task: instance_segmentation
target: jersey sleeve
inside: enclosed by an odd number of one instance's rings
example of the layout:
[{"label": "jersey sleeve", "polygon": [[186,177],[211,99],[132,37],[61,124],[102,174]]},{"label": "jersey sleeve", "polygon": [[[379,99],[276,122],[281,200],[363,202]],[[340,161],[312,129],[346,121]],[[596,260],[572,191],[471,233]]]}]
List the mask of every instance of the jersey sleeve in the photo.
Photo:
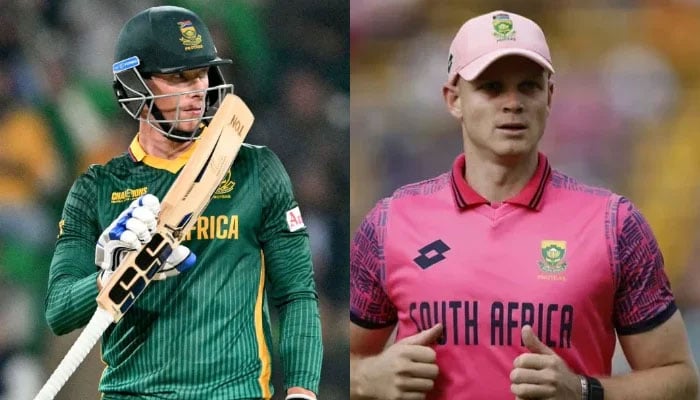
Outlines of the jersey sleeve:
[{"label": "jersey sleeve", "polygon": [[260,182],[262,201],[262,227],[259,238],[262,244],[267,279],[270,285],[267,295],[270,300],[280,311],[280,354],[284,370],[285,387],[299,386],[318,393],[318,389],[323,351],[317,293],[315,287],[311,254],[308,234],[294,196],[290,179],[280,160],[272,151],[265,147],[261,147],[259,160]]},{"label": "jersey sleeve", "polygon": [[664,270],[664,262],[662,254],[650,226],[639,210],[627,198],[618,198],[618,204],[611,218],[614,228],[615,245],[613,249],[613,265],[615,273],[616,288],[614,310],[614,322],[619,335],[627,335],[645,332],[659,326],[671,317],[676,310],[676,307],[667,276]]},{"label": "jersey sleeve", "polygon": [[397,310],[390,300],[384,289],[383,276],[385,264],[384,251],[384,238],[389,200],[385,199],[375,206],[365,218],[356,233],[351,244],[350,255],[350,320],[357,325],[369,329],[375,329],[387,327],[395,324],[398,320]]},{"label": "jersey sleeve", "polygon": [[96,308],[96,297],[98,293],[96,284],[97,272],[94,262],[95,243],[99,235],[95,204],[95,175],[90,171],[77,179],[70,190],[65,202],[59,227],[59,232],[50,268],[47,295],[45,301],[45,315],[49,326],[54,333],[61,335],[86,325]]}]

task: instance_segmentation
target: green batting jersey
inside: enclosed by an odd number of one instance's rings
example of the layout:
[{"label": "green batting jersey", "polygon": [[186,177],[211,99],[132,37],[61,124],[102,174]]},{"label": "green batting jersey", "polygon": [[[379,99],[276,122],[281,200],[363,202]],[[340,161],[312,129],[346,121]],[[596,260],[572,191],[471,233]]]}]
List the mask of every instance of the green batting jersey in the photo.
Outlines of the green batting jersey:
[{"label": "green batting jersey", "polygon": [[[138,398],[181,399],[228,399],[271,398],[273,391],[271,384],[271,331],[267,302],[280,309],[280,351],[286,387],[299,386],[317,392],[322,358],[321,328],[308,237],[286,171],[275,154],[266,147],[244,144],[230,171],[218,187],[211,201],[183,242],[197,255],[197,262],[190,271],[162,281],[153,281],[120,322],[111,326],[103,335],[102,356],[106,365],[99,387],[105,399]],[[148,192],[162,199],[194,147],[178,160],[162,160],[146,154],[135,138],[127,152],[104,165],[92,165],[73,185],[65,202],[55,252],[51,263],[46,308],[47,321],[55,334],[63,334],[86,325],[96,308],[98,266],[94,264],[95,245],[100,234],[133,200]]]}]

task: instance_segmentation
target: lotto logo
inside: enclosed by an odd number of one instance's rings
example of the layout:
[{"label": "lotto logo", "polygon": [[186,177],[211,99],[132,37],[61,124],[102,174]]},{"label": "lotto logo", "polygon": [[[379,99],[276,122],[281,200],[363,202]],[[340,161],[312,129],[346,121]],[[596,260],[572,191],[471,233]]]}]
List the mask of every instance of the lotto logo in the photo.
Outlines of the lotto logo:
[{"label": "lotto logo", "polygon": [[445,259],[444,253],[450,250],[450,247],[446,245],[443,241],[439,239],[431,243],[418,250],[418,252],[421,254],[413,260],[417,265],[423,269],[426,269],[439,262]]},{"label": "lotto logo", "polygon": [[286,212],[286,219],[289,231],[292,232],[299,230],[306,227],[305,226],[298,206]]}]

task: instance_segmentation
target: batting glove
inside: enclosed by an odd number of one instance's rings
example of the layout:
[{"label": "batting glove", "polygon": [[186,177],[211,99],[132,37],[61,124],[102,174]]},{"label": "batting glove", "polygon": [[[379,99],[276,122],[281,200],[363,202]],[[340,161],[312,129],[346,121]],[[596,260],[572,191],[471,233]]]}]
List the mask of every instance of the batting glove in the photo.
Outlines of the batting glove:
[{"label": "batting glove", "polygon": [[158,280],[163,280],[187,271],[193,267],[196,261],[196,255],[183,245],[179,245],[178,247],[174,248],[172,252],[161,269],[155,274],[153,279]]},{"label": "batting glove", "polygon": [[[129,251],[137,250],[143,245],[150,241],[157,226],[157,217],[160,210],[160,203],[157,197],[151,194],[147,194],[135,200],[105,229],[98,239],[95,255],[95,264],[102,269],[99,279],[101,286],[105,285],[117,267]],[[197,259],[190,250],[183,246],[177,246],[166,261],[163,267],[173,271],[170,276],[175,275],[192,267]]]}]

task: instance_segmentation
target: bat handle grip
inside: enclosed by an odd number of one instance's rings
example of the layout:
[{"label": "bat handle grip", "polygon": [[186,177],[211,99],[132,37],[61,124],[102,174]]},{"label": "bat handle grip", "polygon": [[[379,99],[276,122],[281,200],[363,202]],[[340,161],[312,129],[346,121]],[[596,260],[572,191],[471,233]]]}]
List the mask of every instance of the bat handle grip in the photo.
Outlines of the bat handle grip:
[{"label": "bat handle grip", "polygon": [[91,319],[63,359],[33,400],[52,400],[81,363],[105,331],[114,320],[110,314],[99,306]]}]

